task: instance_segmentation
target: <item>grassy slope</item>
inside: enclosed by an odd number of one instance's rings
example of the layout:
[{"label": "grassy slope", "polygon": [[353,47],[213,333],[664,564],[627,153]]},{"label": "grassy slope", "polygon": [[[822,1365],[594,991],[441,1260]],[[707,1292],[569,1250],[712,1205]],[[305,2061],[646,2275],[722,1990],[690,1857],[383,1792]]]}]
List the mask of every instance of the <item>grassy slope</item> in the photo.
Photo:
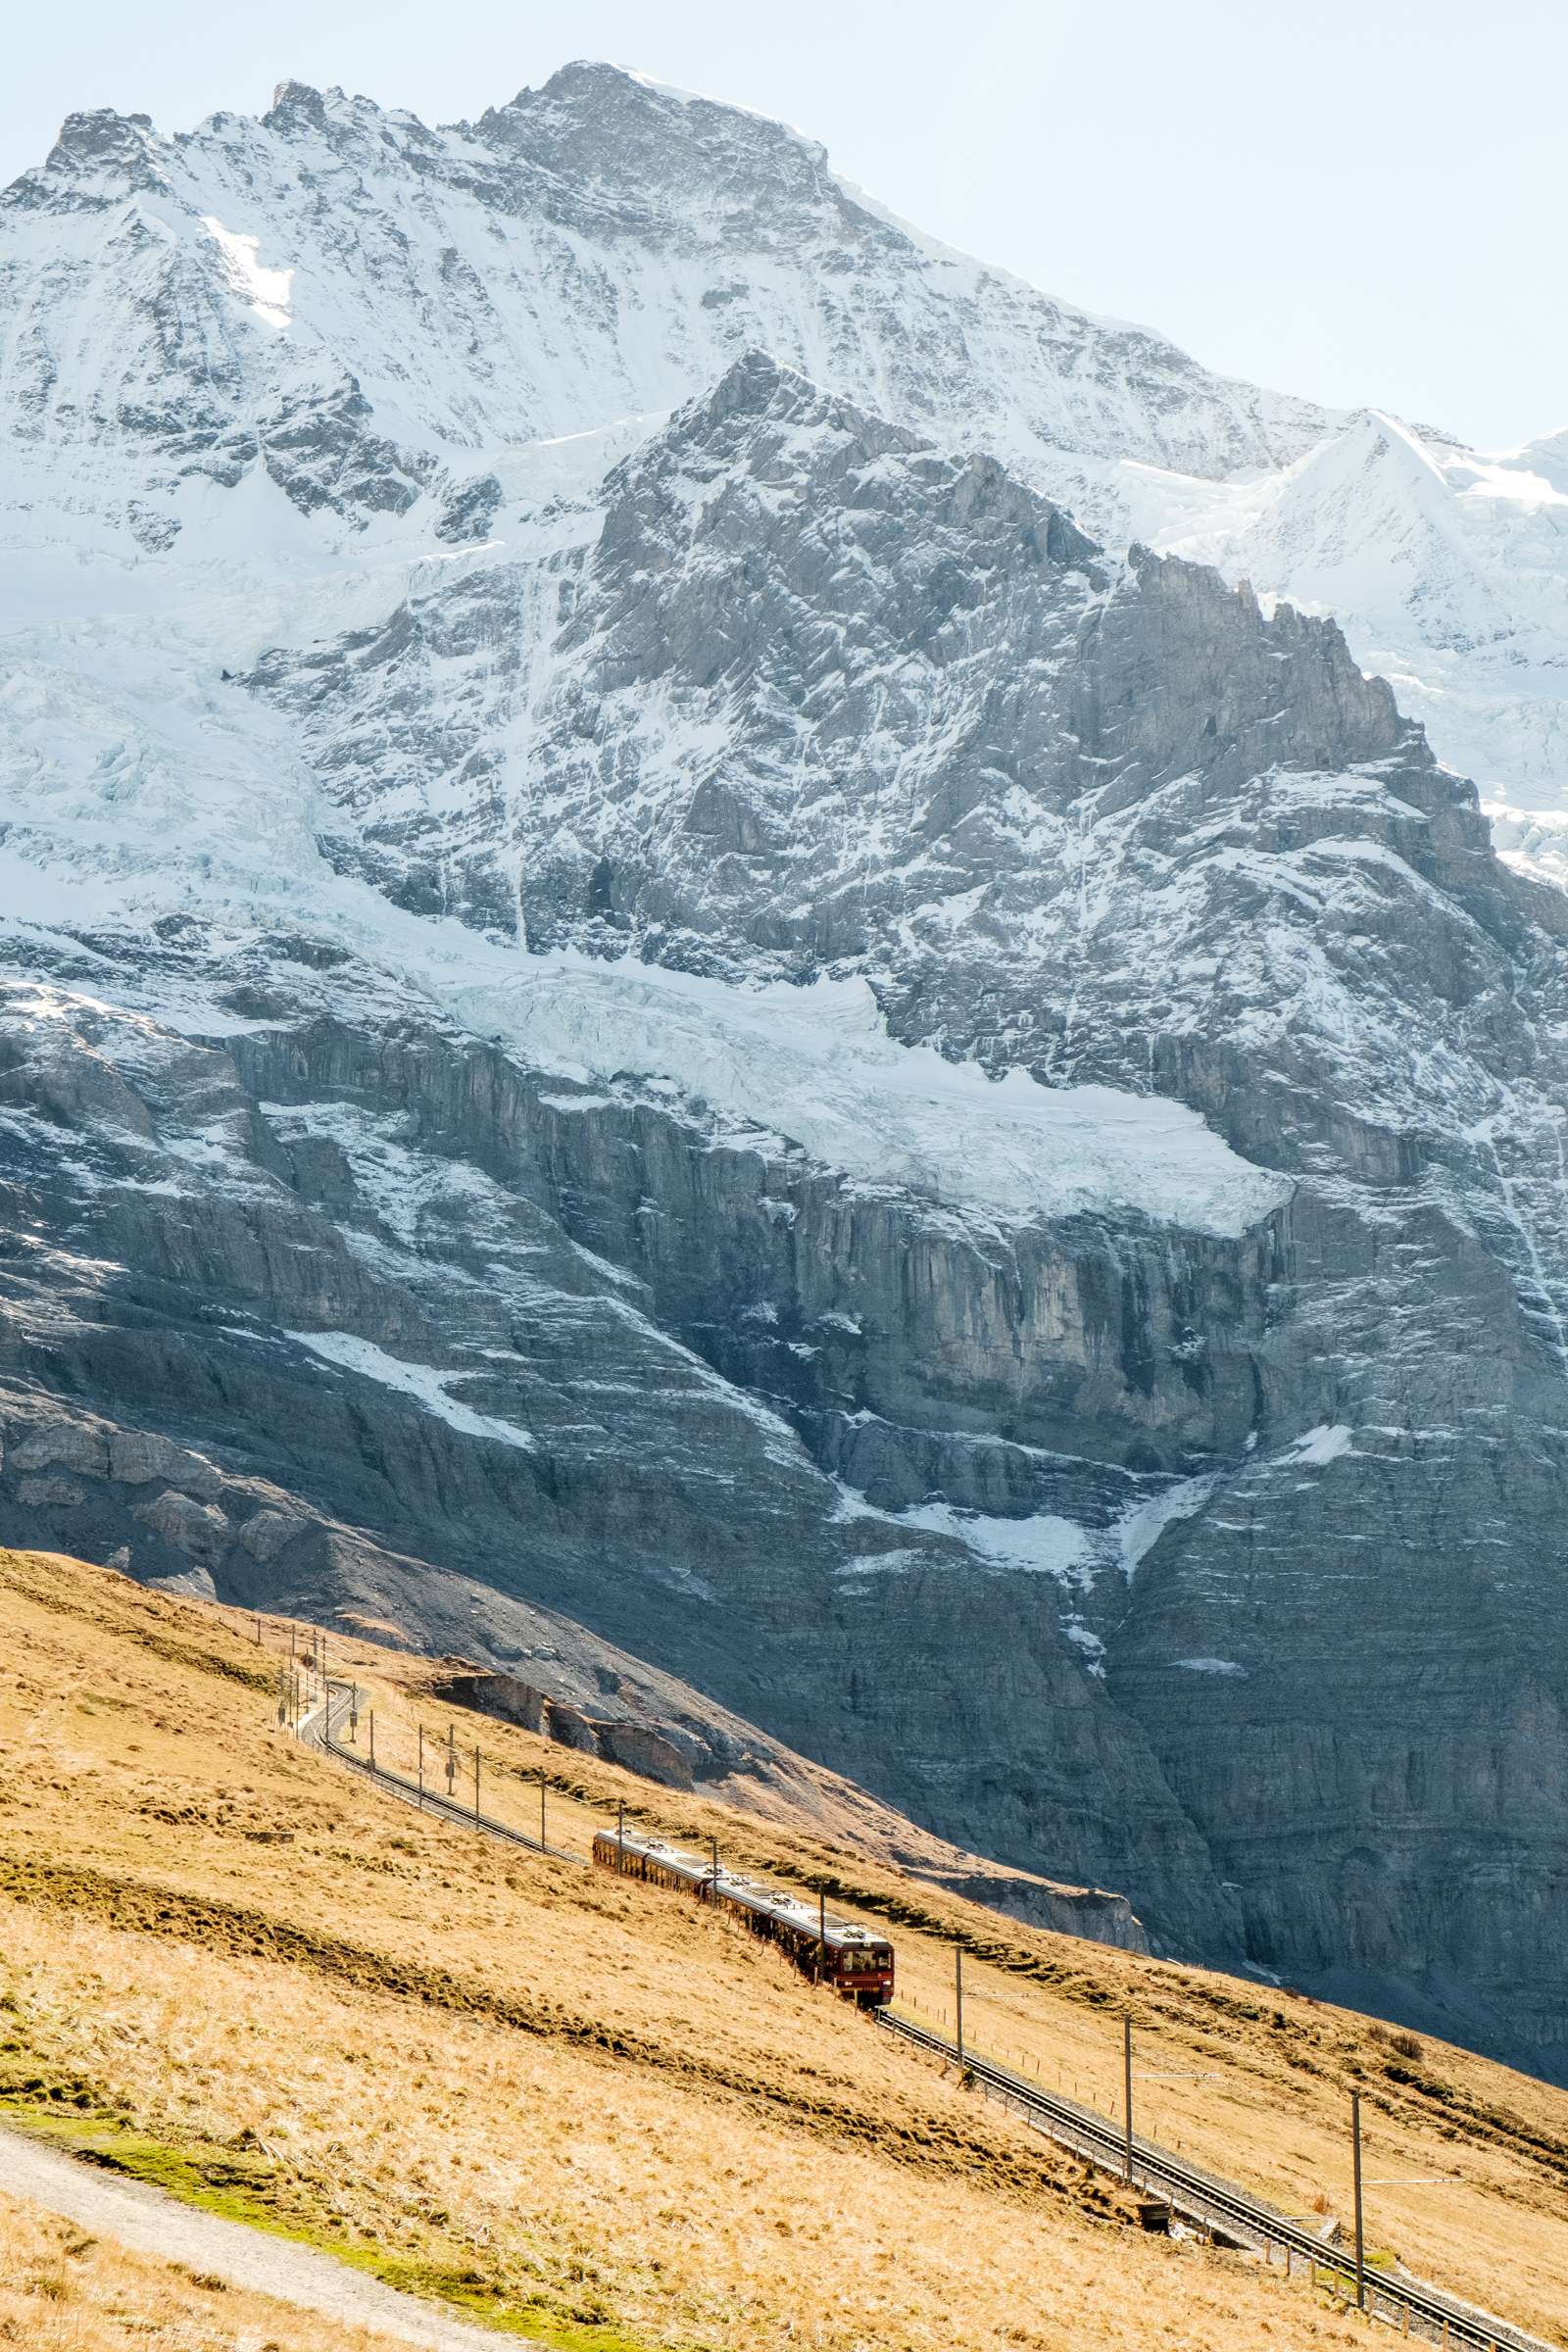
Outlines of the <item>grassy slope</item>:
[{"label": "grassy slope", "polygon": [[[25,2346],[28,2352],[234,2352],[237,2344],[268,2352],[321,2352],[328,2323],[267,2297],[233,2290],[216,2278],[195,2274],[179,2264],[151,2261],[117,2248],[10,2197],[0,2196],[0,2344]],[[333,2324],[328,2328],[333,2352],[394,2352],[393,2339]]]},{"label": "grassy slope", "polygon": [[[386,2277],[567,2344],[737,2346],[1231,2346],[1347,2341],[1353,2325],[1238,2259],[1142,2237],[1116,2194],[791,1973],[776,1955],[679,1900],[462,1836],[378,1795],[276,1730],[272,1656],[239,1615],[156,1595],[78,1563],[0,1552],[0,2108],[213,2205],[346,2250]],[[552,1774],[551,1835],[578,1847],[613,1801],[687,1838],[717,1833],[727,1858],[846,1889],[870,1916],[895,1918],[903,1984],[922,2011],[941,2011],[956,1935],[964,1937],[970,2038],[1109,2105],[1119,2062],[1119,2010],[1131,2003],[1147,2067],[1213,2071],[1218,2082],[1149,2082],[1147,2124],[1301,2211],[1320,2193],[1343,2211],[1345,2093],[1355,2081],[1368,2097],[1371,2176],[1461,2172],[1454,2187],[1376,2189],[1374,2239],[1438,2278],[1551,2334],[1568,2309],[1568,2097],[1437,2044],[1412,2063],[1346,2013],[1023,1929],[797,1831],[669,1793],[499,1725],[482,1724],[487,1802],[531,1823],[538,1797],[505,1779],[502,1764]],[[334,1642],[334,1654],[374,1695],[378,1752],[408,1761],[416,1718],[443,1736],[451,1716],[421,1693],[422,1662]]]}]

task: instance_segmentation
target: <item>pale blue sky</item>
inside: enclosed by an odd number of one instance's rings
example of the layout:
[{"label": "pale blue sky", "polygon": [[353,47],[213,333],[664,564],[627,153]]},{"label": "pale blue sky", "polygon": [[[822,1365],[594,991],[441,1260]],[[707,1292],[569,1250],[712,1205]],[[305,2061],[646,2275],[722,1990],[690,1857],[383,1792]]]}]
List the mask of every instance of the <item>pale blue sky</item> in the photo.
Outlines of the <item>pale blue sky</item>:
[{"label": "pale blue sky", "polygon": [[1563,91],[1568,85],[1568,9],[1561,0],[783,0],[775,8],[702,0],[636,6],[614,0],[280,0],[225,7],[220,0],[37,0],[10,12],[0,102],[0,182],[41,158],[66,111],[109,104],[182,129],[220,106],[259,112],[282,76],[343,85],[440,122],[476,114],[576,56],[600,56],[790,120],[827,144],[837,168],[929,230],[1087,307],[1156,325],[1209,364],[1336,403],[1381,405],[1498,447],[1568,425],[1568,307],[1562,299]]}]

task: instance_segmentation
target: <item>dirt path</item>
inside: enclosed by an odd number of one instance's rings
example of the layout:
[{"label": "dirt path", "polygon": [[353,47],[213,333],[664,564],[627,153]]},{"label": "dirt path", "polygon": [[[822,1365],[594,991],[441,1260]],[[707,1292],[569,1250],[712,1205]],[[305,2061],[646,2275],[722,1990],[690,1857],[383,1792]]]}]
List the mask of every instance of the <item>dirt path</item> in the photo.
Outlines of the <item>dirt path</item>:
[{"label": "dirt path", "polygon": [[358,2326],[430,2352],[495,2352],[506,2336],[452,2317],[349,2267],[327,2254],[187,2206],[155,2187],[99,2170],[21,2133],[0,2129],[0,2188],[140,2254],[171,2260],[336,2322]]}]

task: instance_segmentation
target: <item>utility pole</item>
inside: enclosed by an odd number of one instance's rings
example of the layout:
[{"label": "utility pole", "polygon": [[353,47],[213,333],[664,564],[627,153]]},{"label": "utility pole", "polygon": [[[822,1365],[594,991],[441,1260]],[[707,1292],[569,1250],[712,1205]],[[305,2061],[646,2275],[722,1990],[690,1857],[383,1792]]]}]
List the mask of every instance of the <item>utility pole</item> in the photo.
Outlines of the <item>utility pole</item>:
[{"label": "utility pole", "polygon": [[1360,2093],[1356,2090],[1351,2092],[1355,2258],[1357,2308],[1366,2309],[1366,2299]]},{"label": "utility pole", "polygon": [[480,1820],[480,1752],[476,1745],[474,1753],[474,1815],[476,1826]]},{"label": "utility pole", "polygon": [[357,1743],[357,1736],[359,1717],[358,1687],[356,1683],[351,1686],[350,1732],[351,1740]]},{"label": "utility pole", "polygon": [[422,1811],[423,1801],[423,1732],[421,1723],[418,1727],[418,1777],[417,1784],[419,1807]]},{"label": "utility pole", "polygon": [[956,1948],[956,2043],[958,2066],[961,2072],[964,2065],[962,1947],[959,1943]]},{"label": "utility pole", "polygon": [[373,1708],[368,1711],[368,1747],[369,1763],[372,1773],[376,1770],[374,1748],[374,1717]]},{"label": "utility pole", "polygon": [[617,1868],[623,1871],[624,1865],[624,1799],[619,1799],[618,1804],[617,1831],[617,1847],[618,1851]]},{"label": "utility pole", "polygon": [[455,1738],[455,1724],[449,1723],[449,1738],[446,1769],[449,1797],[454,1793],[457,1768]]},{"label": "utility pole", "polygon": [[825,1978],[828,1967],[828,1959],[825,1924],[825,1890],[819,1888],[819,1976]]},{"label": "utility pole", "polygon": [[1124,2019],[1124,2180],[1130,2185],[1133,2174],[1133,2073],[1131,2017],[1129,2013]]}]

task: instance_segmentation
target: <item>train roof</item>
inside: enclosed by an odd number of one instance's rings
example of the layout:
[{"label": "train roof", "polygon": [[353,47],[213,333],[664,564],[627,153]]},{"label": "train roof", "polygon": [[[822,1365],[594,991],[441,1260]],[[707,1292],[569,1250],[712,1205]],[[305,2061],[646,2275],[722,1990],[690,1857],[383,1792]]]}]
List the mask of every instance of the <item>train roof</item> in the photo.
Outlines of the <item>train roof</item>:
[{"label": "train roof", "polygon": [[[717,1877],[719,1891],[748,1906],[816,1936],[819,1927],[818,1907],[792,1894],[719,1866]],[[598,1832],[596,1839],[654,1860],[695,1882],[710,1881],[714,1875],[711,1860],[658,1838],[608,1829]],[[864,1947],[886,1942],[886,1937],[856,1924],[829,1916],[826,1921],[827,1941],[837,1946]]]}]

